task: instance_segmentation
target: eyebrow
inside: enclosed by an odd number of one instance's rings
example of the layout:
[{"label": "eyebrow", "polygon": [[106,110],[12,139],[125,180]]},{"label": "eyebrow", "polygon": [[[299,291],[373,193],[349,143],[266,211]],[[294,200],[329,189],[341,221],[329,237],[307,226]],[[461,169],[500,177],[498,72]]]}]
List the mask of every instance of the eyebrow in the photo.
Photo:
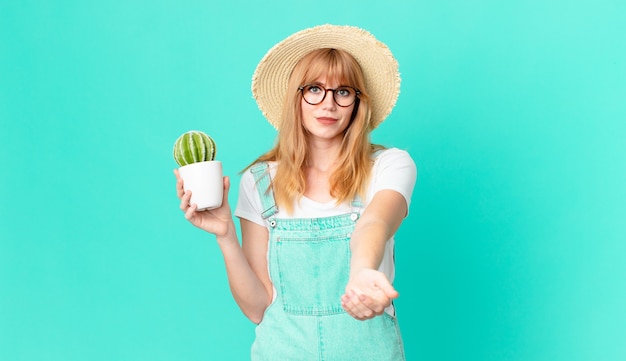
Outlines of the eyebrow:
[{"label": "eyebrow", "polygon": [[[328,87],[326,83],[318,81],[313,81],[315,82],[307,83],[307,85],[320,85],[326,88]],[[335,89],[343,87],[353,87],[350,85],[339,83],[335,88]]]}]

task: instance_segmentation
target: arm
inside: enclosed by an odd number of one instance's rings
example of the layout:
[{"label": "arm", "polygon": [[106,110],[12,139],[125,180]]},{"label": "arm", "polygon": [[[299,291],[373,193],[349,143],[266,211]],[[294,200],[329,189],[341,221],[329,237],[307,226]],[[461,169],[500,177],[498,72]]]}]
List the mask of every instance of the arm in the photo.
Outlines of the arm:
[{"label": "arm", "polygon": [[[242,234],[242,246],[241,248],[252,273],[247,277],[230,277],[237,272],[237,268],[233,267],[233,271],[229,271],[227,261],[227,269],[231,290],[236,301],[246,316],[252,321],[257,324],[261,322],[265,311],[272,301],[273,291],[273,286],[269,277],[267,261],[267,254],[269,234],[267,228],[261,226],[255,223],[242,218],[240,222]],[[246,283],[250,278],[255,281],[250,284]]]},{"label": "arm", "polygon": [[396,232],[407,213],[407,204],[405,198],[398,192],[391,190],[382,190],[377,192],[357,223],[350,242],[351,250],[350,278],[345,293],[342,297],[342,304],[345,310],[356,319],[364,320],[382,314],[385,308],[390,305],[392,299],[398,298],[398,294],[384,274],[378,270],[383,257],[386,243]]},{"label": "arm", "polygon": [[263,314],[271,301],[272,287],[267,270],[266,256],[268,236],[267,229],[252,222],[242,220],[241,224],[242,234],[242,245],[239,244],[228,200],[228,193],[230,186],[230,181],[228,177],[224,177],[224,199],[221,207],[213,210],[197,212],[195,204],[189,205],[191,193],[183,191],[183,181],[175,170],[177,181],[177,194],[181,201],[180,208],[185,214],[186,219],[195,226],[215,235],[224,259],[230,288],[234,298],[244,314],[252,321],[257,324],[261,322]]}]

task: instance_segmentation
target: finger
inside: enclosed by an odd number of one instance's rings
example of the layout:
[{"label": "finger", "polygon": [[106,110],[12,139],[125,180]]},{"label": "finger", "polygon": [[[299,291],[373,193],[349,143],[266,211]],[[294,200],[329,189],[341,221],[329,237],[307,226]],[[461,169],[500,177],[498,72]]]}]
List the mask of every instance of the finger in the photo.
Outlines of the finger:
[{"label": "finger", "polygon": [[176,185],[177,196],[179,199],[182,198],[183,194],[184,194],[184,190],[183,183],[182,179],[178,179]]},{"label": "finger", "polygon": [[351,299],[351,295],[354,293],[351,291],[347,291],[341,298],[341,302],[342,306],[351,316],[355,317],[356,307],[354,303]]},{"label": "finger", "polygon": [[347,311],[350,315],[356,319],[360,320],[364,320],[369,319],[375,316],[377,316],[376,315],[373,310],[366,308],[362,307],[364,306],[355,305],[354,307],[347,307],[348,311]]},{"label": "finger", "polygon": [[230,187],[230,177],[226,176],[224,176],[224,181],[223,204],[227,204],[228,202],[228,195]]},{"label": "finger", "polygon": [[380,273],[380,277],[378,277],[375,281],[375,286],[379,288],[384,294],[387,298],[393,299],[398,298],[399,294],[384,275]]},{"label": "finger", "polygon": [[351,303],[347,302],[348,305],[352,307],[352,311],[359,316],[367,318],[371,318],[382,314],[386,308],[391,304],[391,299],[385,295],[385,293],[380,289],[371,294],[367,293],[353,294],[352,296]]},{"label": "finger", "polygon": [[185,213],[185,218],[190,221],[192,221],[195,216],[196,211],[197,207],[197,204],[193,203],[195,204],[191,204]]},{"label": "finger", "polygon": [[191,193],[191,191],[188,191],[184,192],[181,198],[180,209],[186,212],[190,205]]},{"label": "finger", "polygon": [[345,302],[342,302],[342,308],[352,317],[356,319],[361,319],[360,314],[359,316],[358,310],[355,309],[353,305],[351,305],[349,301]]},{"label": "finger", "polygon": [[399,294],[391,284],[385,279],[385,281],[380,284],[378,284],[379,287],[387,297],[391,299],[395,299],[399,297]]},{"label": "finger", "polygon": [[358,295],[352,290],[349,290],[345,296],[346,303],[342,301],[342,305],[347,312],[353,317],[360,320],[364,320],[370,318],[374,316],[374,311],[364,305],[360,300]]},{"label": "finger", "polygon": [[387,307],[391,304],[391,300],[387,298],[383,300],[377,300],[367,295],[362,295],[358,297],[361,303],[361,304],[373,311],[377,315],[381,315],[384,310]]},{"label": "finger", "polygon": [[341,304],[343,305],[348,303],[349,301],[349,299],[347,295],[345,294],[341,296]]},{"label": "finger", "polygon": [[177,169],[173,169],[175,170],[173,171],[176,177],[177,181],[176,185],[177,195],[178,198],[181,198],[184,192],[183,187],[183,181],[179,174],[179,172]]}]

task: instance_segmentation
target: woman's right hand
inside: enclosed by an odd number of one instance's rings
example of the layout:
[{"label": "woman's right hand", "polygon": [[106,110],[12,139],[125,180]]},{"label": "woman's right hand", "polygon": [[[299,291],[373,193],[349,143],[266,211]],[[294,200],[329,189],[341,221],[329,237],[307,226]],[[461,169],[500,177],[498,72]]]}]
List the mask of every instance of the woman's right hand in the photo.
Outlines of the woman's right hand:
[{"label": "woman's right hand", "polygon": [[230,186],[230,182],[229,177],[224,177],[224,193],[222,204],[219,208],[203,211],[197,211],[197,204],[190,204],[191,195],[191,191],[184,192],[183,181],[177,169],[173,170],[177,180],[176,186],[177,196],[180,200],[180,208],[184,213],[187,220],[195,226],[217,236],[224,236],[229,232],[234,231],[234,225],[231,210],[228,201],[228,193]]}]

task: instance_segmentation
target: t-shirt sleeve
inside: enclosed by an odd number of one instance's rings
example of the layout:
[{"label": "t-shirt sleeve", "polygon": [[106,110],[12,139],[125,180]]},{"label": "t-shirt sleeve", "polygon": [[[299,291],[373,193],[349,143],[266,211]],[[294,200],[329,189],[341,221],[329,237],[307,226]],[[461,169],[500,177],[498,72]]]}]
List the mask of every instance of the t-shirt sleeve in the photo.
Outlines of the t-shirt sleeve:
[{"label": "t-shirt sleeve", "polygon": [[394,190],[401,194],[405,199],[407,203],[407,210],[410,205],[413,192],[417,176],[417,169],[415,163],[411,157],[406,151],[395,148],[391,148],[385,150],[379,154],[375,161],[374,172],[375,172],[372,186],[371,197],[377,192],[381,190]]},{"label": "t-shirt sleeve", "polygon": [[235,216],[240,218],[245,219],[260,225],[266,228],[266,224],[261,215],[263,210],[260,198],[256,187],[256,183],[250,170],[248,169],[241,177],[239,188],[239,194],[237,204],[235,211]]}]

